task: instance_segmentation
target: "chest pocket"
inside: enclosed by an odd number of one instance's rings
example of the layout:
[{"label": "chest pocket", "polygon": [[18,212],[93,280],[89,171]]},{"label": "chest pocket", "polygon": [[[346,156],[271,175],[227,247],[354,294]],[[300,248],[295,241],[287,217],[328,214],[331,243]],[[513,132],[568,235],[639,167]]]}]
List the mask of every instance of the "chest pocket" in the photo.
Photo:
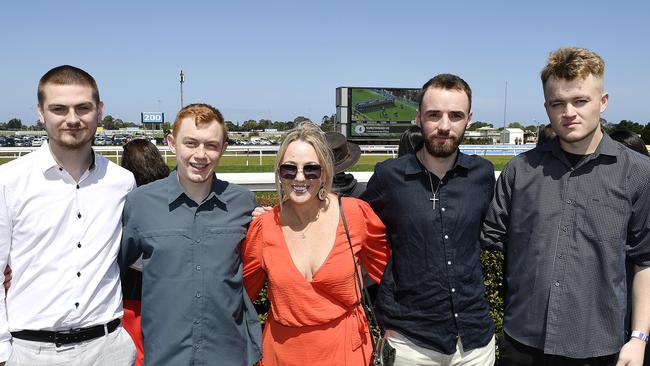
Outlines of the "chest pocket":
[{"label": "chest pocket", "polygon": [[192,263],[192,251],[196,241],[192,239],[190,230],[185,229],[168,229],[145,232],[141,233],[143,256],[143,265],[147,273],[152,279],[183,278],[191,272],[187,270]]},{"label": "chest pocket", "polygon": [[199,257],[195,259],[198,262],[203,262],[202,266],[212,274],[216,275],[223,278],[232,278],[236,277],[241,278],[241,243],[245,237],[246,233],[246,229],[242,227],[218,227],[206,229],[203,234],[199,244],[196,248],[194,255]]}]

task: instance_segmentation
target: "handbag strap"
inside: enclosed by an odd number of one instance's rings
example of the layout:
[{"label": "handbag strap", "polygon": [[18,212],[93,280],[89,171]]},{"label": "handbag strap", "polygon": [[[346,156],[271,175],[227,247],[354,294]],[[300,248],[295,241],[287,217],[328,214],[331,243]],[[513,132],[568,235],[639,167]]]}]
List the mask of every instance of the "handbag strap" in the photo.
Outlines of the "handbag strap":
[{"label": "handbag strap", "polygon": [[[352,256],[356,281],[361,293],[361,302],[369,325],[380,332],[380,337],[384,337],[384,332],[379,326],[375,316],[375,311],[366,288],[363,285],[359,274],[361,269],[363,268],[362,264],[357,262],[355,258],[350,236],[342,205],[341,195],[338,194],[339,210]],[[372,341],[373,350],[375,350],[375,341]],[[372,329],[371,331],[371,339],[372,337]]]}]

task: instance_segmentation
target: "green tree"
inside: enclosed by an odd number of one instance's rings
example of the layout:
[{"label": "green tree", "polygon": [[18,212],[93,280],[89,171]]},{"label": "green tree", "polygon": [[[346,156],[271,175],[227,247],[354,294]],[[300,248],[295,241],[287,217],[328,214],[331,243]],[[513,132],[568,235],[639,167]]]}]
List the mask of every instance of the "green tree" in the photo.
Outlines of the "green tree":
[{"label": "green tree", "polygon": [[493,125],[489,123],[478,121],[474,122],[468,127],[469,132],[470,131],[474,131],[480,129],[478,128],[487,127],[493,127]]},{"label": "green tree", "polygon": [[249,131],[253,130],[257,128],[257,121],[253,120],[248,120],[244,122],[241,127],[243,131]]},{"label": "green tree", "polygon": [[14,119],[9,120],[6,125],[6,128],[10,130],[21,130],[22,128],[22,123],[21,119],[16,118],[12,118]]},{"label": "green tree", "polygon": [[276,121],[272,123],[272,128],[276,129],[279,131],[283,131],[287,129],[287,123],[285,122],[280,121]]},{"label": "green tree", "polygon": [[272,125],[272,121],[268,119],[260,119],[257,125],[257,129],[261,130],[271,128]]},{"label": "green tree", "polygon": [[637,134],[641,134],[641,133],[644,128],[644,126],[638,123],[632,121],[626,120],[622,120],[614,127],[619,128],[624,128],[629,130]]},{"label": "green tree", "polygon": [[225,124],[228,131],[239,131],[239,126],[230,121],[225,121]]},{"label": "green tree", "polygon": [[105,116],[104,116],[100,124],[100,125],[104,127],[105,130],[115,130],[117,129],[115,125],[114,119],[111,115],[107,115]]},{"label": "green tree", "polygon": [[518,128],[523,130],[524,128],[522,124],[518,122],[510,122],[512,123],[508,124],[508,128]]},{"label": "green tree", "polygon": [[295,118],[294,119],[293,121],[294,125],[295,125],[301,122],[306,121],[310,121],[310,119],[303,116],[299,116]]},{"label": "green tree", "polygon": [[322,117],[321,122],[321,126],[322,131],[327,132],[334,132],[334,124],[336,116],[334,114],[330,116],[326,115]]}]

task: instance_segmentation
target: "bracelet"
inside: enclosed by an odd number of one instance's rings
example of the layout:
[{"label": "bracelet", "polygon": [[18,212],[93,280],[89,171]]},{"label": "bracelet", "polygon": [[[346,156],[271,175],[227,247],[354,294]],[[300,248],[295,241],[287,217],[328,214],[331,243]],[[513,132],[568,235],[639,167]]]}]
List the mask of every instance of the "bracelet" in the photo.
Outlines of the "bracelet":
[{"label": "bracelet", "polygon": [[650,336],[647,335],[640,331],[634,330],[636,331],[632,331],[631,336],[629,337],[638,339],[644,342],[648,342],[648,341],[650,338]]}]

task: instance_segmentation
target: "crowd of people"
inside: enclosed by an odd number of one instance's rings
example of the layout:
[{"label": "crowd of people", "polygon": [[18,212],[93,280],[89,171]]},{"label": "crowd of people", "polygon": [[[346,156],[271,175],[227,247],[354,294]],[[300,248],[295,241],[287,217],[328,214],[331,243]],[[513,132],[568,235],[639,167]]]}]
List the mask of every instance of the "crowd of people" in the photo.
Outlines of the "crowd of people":
[{"label": "crowd of people", "polygon": [[[366,186],[346,171],[359,160],[360,148],[337,133],[324,133],[312,122],[303,122],[284,135],[274,164],[279,205],[258,208],[253,192],[218,178],[219,162],[228,145],[228,132],[220,110],[202,102],[183,107],[177,115],[167,142],[177,161],[171,173],[154,145],[144,139],[126,143],[121,168],[94,151],[90,145],[104,108],[95,79],[84,70],[64,64],[45,73],[38,84],[38,113],[50,139],[39,150],[0,166],[0,268],[5,268],[6,295],[0,302],[0,365],[370,365],[373,361],[374,338],[360,286],[375,286],[373,311],[392,356],[380,364],[409,365],[492,365],[497,362],[495,329],[484,290],[480,251],[497,249],[505,254],[505,308],[503,333],[499,335],[499,365],[643,365],[650,326],[650,159],[642,141],[625,131],[605,135],[599,123],[610,97],[604,88],[604,61],[594,52],[580,48],[560,48],[551,53],[540,75],[549,122],[539,146],[510,160],[497,179],[490,161],[460,152],[459,145],[472,119],[472,90],[465,80],[454,74],[439,74],[424,83],[419,94],[415,126],[403,134],[398,157],[377,164]],[[263,331],[252,303],[266,283],[271,306]]]}]

